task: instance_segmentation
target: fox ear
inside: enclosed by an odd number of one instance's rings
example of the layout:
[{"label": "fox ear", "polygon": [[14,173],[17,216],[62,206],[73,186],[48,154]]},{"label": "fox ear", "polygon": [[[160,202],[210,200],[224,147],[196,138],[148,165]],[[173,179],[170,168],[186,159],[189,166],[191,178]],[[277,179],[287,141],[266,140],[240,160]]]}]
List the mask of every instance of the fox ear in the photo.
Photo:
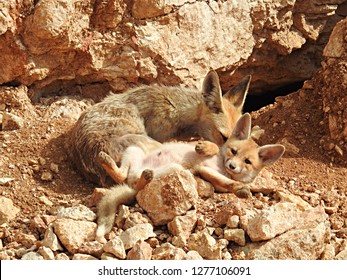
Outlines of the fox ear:
[{"label": "fox ear", "polygon": [[239,83],[235,85],[227,92],[222,96],[226,98],[238,109],[242,110],[248,91],[251,79],[251,75],[247,75],[249,76],[244,77]]},{"label": "fox ear", "polygon": [[202,89],[202,93],[203,99],[208,108],[213,112],[218,113],[222,111],[222,92],[220,87],[219,78],[217,74],[214,70],[210,70],[209,72],[204,79]]},{"label": "fox ear", "polygon": [[258,148],[258,153],[259,157],[264,165],[270,165],[277,161],[282,156],[285,151],[285,147],[283,145],[275,144],[273,145],[265,145]]},{"label": "fox ear", "polygon": [[251,117],[249,113],[246,113],[242,115],[237,122],[232,134],[235,137],[239,140],[245,140],[249,139],[251,131]]}]

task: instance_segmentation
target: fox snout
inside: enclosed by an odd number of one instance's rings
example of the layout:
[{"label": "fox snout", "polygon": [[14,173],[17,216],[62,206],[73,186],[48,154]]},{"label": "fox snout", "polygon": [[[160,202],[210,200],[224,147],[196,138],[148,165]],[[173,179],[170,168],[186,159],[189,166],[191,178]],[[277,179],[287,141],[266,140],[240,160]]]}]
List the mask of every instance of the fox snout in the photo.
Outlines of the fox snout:
[{"label": "fox snout", "polygon": [[248,167],[250,166],[246,166],[237,158],[229,158],[225,160],[224,164],[226,172],[227,172],[232,179],[241,182],[245,183],[249,183],[253,181],[258,172],[252,168]]},{"label": "fox snout", "polygon": [[238,162],[236,162],[231,159],[227,159],[225,163],[225,166],[227,170],[231,171],[231,172],[236,174],[241,173],[242,169],[237,163]]}]

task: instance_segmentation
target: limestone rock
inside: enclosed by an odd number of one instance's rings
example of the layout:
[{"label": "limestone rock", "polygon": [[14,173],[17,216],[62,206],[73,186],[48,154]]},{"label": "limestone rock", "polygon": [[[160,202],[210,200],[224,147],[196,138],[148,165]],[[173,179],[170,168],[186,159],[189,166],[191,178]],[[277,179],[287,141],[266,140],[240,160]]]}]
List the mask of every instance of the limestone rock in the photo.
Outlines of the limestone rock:
[{"label": "limestone rock", "polygon": [[[133,0],[132,11],[132,15],[136,18],[140,19],[151,18],[157,16],[163,15],[169,13],[172,9],[169,4],[176,1],[167,1],[145,0],[135,0],[134,2]],[[183,2],[182,4],[188,1],[180,1]]]},{"label": "limestone rock", "polygon": [[228,240],[228,241],[232,241],[241,246],[245,246],[246,243],[245,234],[244,230],[240,229],[228,229],[224,230],[224,238]]},{"label": "limestone rock", "polygon": [[282,203],[283,202],[288,202],[296,204],[299,209],[303,211],[307,210],[312,209],[312,207],[308,202],[304,201],[301,197],[297,196],[294,195],[290,193],[286,193],[281,191],[277,191],[276,194]]},{"label": "limestone rock", "polygon": [[346,48],[345,34],[346,28],[346,20],[345,20],[336,24],[324,49],[323,53],[324,57],[326,57],[341,58],[345,52]]},{"label": "limestone rock", "polygon": [[15,218],[16,216],[20,211],[20,209],[13,205],[13,204],[12,200],[7,198],[3,196],[0,196],[0,225],[6,223],[7,223]]},{"label": "limestone rock", "polygon": [[320,259],[323,260],[330,260],[334,259],[335,255],[336,255],[335,250],[335,246],[331,244],[327,244],[325,247],[325,248],[322,254]]},{"label": "limestone rock", "polygon": [[87,221],[78,221],[70,219],[63,218],[57,220],[53,223],[54,231],[57,235],[59,239],[66,249],[72,254],[76,253],[78,249],[83,243],[87,241],[91,241],[95,240],[95,233],[97,225],[95,223]]},{"label": "limestone rock", "polygon": [[43,171],[45,172],[42,172],[41,176],[41,180],[44,181],[50,182],[53,181],[53,175],[52,173],[48,171]]},{"label": "limestone rock", "polygon": [[201,231],[203,232],[194,233],[189,237],[187,245],[190,250],[194,250],[198,252],[204,259],[218,260],[222,259],[222,249],[221,247],[211,235],[206,231]]},{"label": "limestone rock", "polygon": [[101,260],[118,260],[113,254],[109,253],[103,253],[101,256]]},{"label": "limestone rock", "polygon": [[70,258],[64,253],[60,253],[55,256],[55,260],[70,260]]},{"label": "limestone rock", "polygon": [[42,203],[48,206],[53,206],[53,202],[50,200],[45,196],[40,196],[39,199]]},{"label": "limestone rock", "polygon": [[126,250],[131,248],[140,240],[145,240],[151,237],[152,237],[156,236],[154,232],[153,231],[153,227],[152,225],[147,223],[148,224],[140,224],[130,228],[121,233],[120,238],[124,244],[125,251]]},{"label": "limestone rock", "polygon": [[214,188],[212,184],[211,183],[204,180],[199,177],[196,176],[195,179],[197,182],[197,190],[199,197],[204,198],[212,197],[214,193]]},{"label": "limestone rock", "polygon": [[14,180],[13,178],[3,177],[4,178],[0,178],[0,186],[4,186],[9,184],[10,182]]},{"label": "limestone rock", "polygon": [[154,180],[147,185],[143,190],[139,191],[136,198],[140,207],[146,211],[153,222],[154,225],[160,225],[168,223],[177,216],[185,214],[191,207],[195,205],[198,198],[196,187],[196,182],[193,175],[188,171],[185,170],[173,173]]},{"label": "limestone rock", "polygon": [[79,253],[95,256],[95,257],[100,258],[103,252],[103,244],[97,241],[89,241],[82,243],[78,250]]},{"label": "limestone rock", "polygon": [[83,205],[79,205],[67,208],[62,208],[58,211],[57,218],[59,219],[63,218],[77,220],[94,221],[96,218],[96,214],[87,207]]},{"label": "limestone rock", "polygon": [[103,248],[105,252],[113,254],[116,257],[120,259],[125,259],[126,257],[126,253],[125,251],[123,242],[121,238],[119,237],[114,237],[114,238],[108,241],[103,247]]},{"label": "limestone rock", "polygon": [[154,249],[153,252],[152,259],[155,260],[180,260],[184,259],[185,255],[186,255],[183,249],[179,248],[177,248],[171,244],[169,243],[165,243],[160,246]]},{"label": "limestone rock", "polygon": [[90,255],[86,254],[77,253],[76,255],[75,253],[72,259],[73,260],[98,260],[98,259]]},{"label": "limestone rock", "polygon": [[40,253],[34,252],[29,252],[25,254],[21,257],[21,260],[44,260],[44,257],[39,254]]},{"label": "limestone rock", "polygon": [[203,259],[197,251],[192,250],[187,252],[185,258],[183,259],[188,260],[203,260]]},{"label": "limestone rock", "polygon": [[125,220],[123,228],[125,230],[139,224],[143,224],[150,223],[150,219],[144,215],[138,212],[133,212],[135,213],[129,213],[128,217]]},{"label": "limestone rock", "polygon": [[258,259],[277,260],[282,259],[291,260],[315,260],[320,258],[325,248],[327,240],[330,236],[330,226],[326,219],[326,215],[322,207],[319,207],[303,212],[295,227],[288,231],[266,242],[248,243],[246,246],[237,248],[233,247],[237,252],[242,252],[246,255],[246,259]]},{"label": "limestone rock", "polygon": [[239,216],[235,215],[233,215],[229,217],[226,224],[229,228],[233,229],[238,227],[240,220]]},{"label": "limestone rock", "polygon": [[4,112],[2,116],[2,130],[16,130],[22,128],[24,125],[24,120],[20,117],[13,114],[12,113]]},{"label": "limestone rock", "polygon": [[127,260],[151,260],[152,256],[152,249],[148,242],[142,241],[138,241],[128,253],[127,256]]},{"label": "limestone rock", "polygon": [[334,259],[337,260],[347,260],[347,249],[346,249],[342,251],[337,254]]},{"label": "limestone rock", "polygon": [[53,251],[49,248],[44,246],[41,246],[38,250],[37,252],[46,260],[53,260],[55,259]]},{"label": "limestone rock", "polygon": [[258,214],[249,219],[246,228],[247,233],[252,241],[257,241],[268,240],[278,235],[283,233],[296,226],[300,216],[301,212],[293,203],[280,202],[274,206],[267,208],[263,210]]},{"label": "limestone rock", "polygon": [[86,100],[78,100],[77,98],[69,97],[62,97],[56,101],[51,104],[49,110],[48,109],[46,113],[46,117],[47,119],[58,118],[64,118],[77,120],[83,111],[88,108],[91,104],[91,102]]},{"label": "limestone rock", "polygon": [[0,42],[2,57],[1,63],[0,84],[13,82],[28,86],[38,95],[44,93],[63,92],[89,94],[95,92],[95,96],[105,94],[110,90],[122,91],[135,84],[155,81],[170,85],[184,84],[190,86],[198,86],[210,68],[220,69],[223,89],[227,88],[246,74],[253,73],[252,91],[260,91],[269,86],[279,86],[309,78],[318,69],[323,47],[333,26],[341,17],[333,14],[342,0],[333,0],[326,2],[312,0],[302,1],[248,0],[239,2],[231,1],[207,1],[186,0],[178,1],[134,0],[84,1],[76,3],[68,0],[52,0],[50,1],[27,1],[22,5],[17,5],[12,1],[6,1],[1,4],[0,26]]},{"label": "limestone rock", "polygon": [[10,108],[12,113],[21,117],[25,119],[29,119],[37,116],[35,109],[29,97],[28,89],[25,85],[21,85],[17,87],[0,87],[0,111],[5,111],[6,108]]},{"label": "limestone rock", "polygon": [[272,173],[264,169],[260,173],[250,185],[250,188],[252,192],[260,192],[266,194],[268,194],[274,191],[276,188],[278,184],[273,178],[272,180]]},{"label": "limestone rock", "polygon": [[346,109],[347,102],[345,97],[345,93],[347,89],[347,78],[345,74],[347,57],[347,42],[346,38],[347,20],[345,19],[337,23],[331,35],[330,36],[328,44],[324,47],[324,58],[322,70],[314,77],[320,81],[320,86],[314,89],[322,96],[322,101],[324,116],[324,123],[326,123],[329,134],[321,139],[325,149],[330,157],[330,160],[341,162],[344,164],[347,162],[347,144],[346,140],[347,134],[347,124],[345,121],[347,112]]},{"label": "limestone rock", "polygon": [[58,238],[54,232],[52,223],[50,224],[47,229],[44,235],[44,239],[42,241],[42,245],[47,247],[54,251],[60,250],[61,252],[63,249],[63,248],[61,244],[58,239]]},{"label": "limestone rock", "polygon": [[30,248],[37,242],[37,240],[35,236],[31,234],[27,234],[20,232],[19,232],[15,234],[14,239],[17,242],[24,245],[25,247],[29,249]]},{"label": "limestone rock", "polygon": [[187,239],[192,232],[196,224],[197,220],[197,215],[195,210],[191,211],[190,211],[184,216],[178,216],[173,219],[169,224],[168,222],[168,228],[171,233],[175,236],[179,236],[183,238],[183,239]]}]

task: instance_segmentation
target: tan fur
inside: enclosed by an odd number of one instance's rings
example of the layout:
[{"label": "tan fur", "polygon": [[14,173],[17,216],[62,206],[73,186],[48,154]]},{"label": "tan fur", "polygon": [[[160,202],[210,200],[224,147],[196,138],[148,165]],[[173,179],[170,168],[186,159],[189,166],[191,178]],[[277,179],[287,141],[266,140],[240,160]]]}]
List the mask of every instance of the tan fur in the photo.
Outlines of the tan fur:
[{"label": "tan fur", "polygon": [[[211,142],[201,141],[195,145],[191,143],[184,143],[180,142],[172,143],[165,143],[155,150],[147,154],[138,147],[134,146],[127,148],[123,156],[120,168],[116,167],[113,171],[123,177],[127,177],[127,183],[135,188],[144,187],[144,185],[154,178],[160,177],[175,170],[187,169],[192,171],[195,174],[212,183],[217,190],[222,191],[232,192],[241,197],[246,197],[250,195],[250,190],[245,184],[251,183],[262,169],[278,160],[284,153],[284,146],[280,145],[267,145],[259,147],[251,137],[251,118],[249,114],[244,114],[238,121],[230,137],[223,146],[219,149],[217,145]],[[102,217],[109,225],[113,219],[113,215],[108,217]],[[105,211],[98,212],[99,217],[103,215]],[[108,199],[108,204],[113,204],[112,199]],[[99,227],[106,228],[103,224],[98,224]],[[124,195],[119,192],[119,196]]]},{"label": "tan fur", "polygon": [[121,160],[121,156],[126,148],[133,144],[149,151],[156,148],[162,142],[177,138],[200,137],[220,145],[229,137],[236,121],[240,116],[251,77],[246,78],[228,92],[223,95],[220,88],[218,76],[215,71],[210,71],[205,78],[201,91],[178,87],[154,86],[143,86],[132,89],[122,94],[112,94],[85,111],[68,134],[66,145],[67,153],[70,159],[86,178],[102,186],[112,186],[118,179],[104,160],[106,154],[117,163]]},{"label": "tan fur", "polygon": [[120,205],[125,204],[129,204],[134,202],[137,191],[134,189],[126,185],[119,185],[108,190],[105,196],[101,200],[98,204],[97,210],[98,212],[98,220],[97,218],[98,227],[96,233],[96,240],[102,243],[106,243],[104,236],[107,233],[112,229],[115,217],[117,212]]}]

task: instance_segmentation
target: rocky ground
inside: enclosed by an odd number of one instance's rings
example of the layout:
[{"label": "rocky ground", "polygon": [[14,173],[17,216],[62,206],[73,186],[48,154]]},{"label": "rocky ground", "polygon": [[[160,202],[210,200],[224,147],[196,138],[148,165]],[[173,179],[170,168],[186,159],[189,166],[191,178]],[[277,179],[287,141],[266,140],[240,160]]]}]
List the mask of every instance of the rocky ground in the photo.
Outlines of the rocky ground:
[{"label": "rocky ground", "polygon": [[312,85],[320,81],[316,79],[306,82],[303,89],[287,96],[277,98],[276,102],[252,113],[253,123],[265,130],[265,134],[259,139],[259,143],[283,143],[288,150],[281,160],[263,173],[252,186],[253,196],[248,199],[240,199],[231,194],[213,193],[211,186],[198,179],[198,185],[189,173],[183,184],[194,186],[187,192],[195,198],[186,207],[184,213],[174,214],[163,222],[150,213],[160,209],[148,209],[146,205],[123,206],[113,229],[107,237],[108,241],[105,245],[95,241],[95,204],[105,191],[82,178],[67,159],[64,147],[64,135],[74,123],[82,111],[94,102],[75,96],[41,98],[38,103],[33,104],[28,97],[26,87],[1,87],[1,102],[2,130],[0,134],[0,224],[0,259],[246,259],[347,259],[347,184],[346,179],[347,169],[341,162],[343,155],[337,145],[327,142],[327,127],[322,108],[321,95],[314,91]]},{"label": "rocky ground", "polygon": [[[0,82],[0,259],[279,259],[347,259],[347,203],[346,198],[347,152],[347,38],[346,2],[342,0],[318,1],[241,1],[148,1],[142,0],[76,1],[56,0],[52,1],[10,0],[0,4],[0,49],[2,54]],[[82,178],[67,159],[64,147],[65,135],[83,110],[101,99],[108,90],[119,92],[133,86],[157,82],[169,85],[197,86],[210,68],[216,69],[220,77],[222,89],[226,89],[245,75],[252,74],[251,92],[261,93],[306,80],[302,89],[287,96],[277,98],[276,102],[252,113],[253,123],[265,131],[258,143],[281,143],[286,146],[286,153],[280,161],[263,172],[252,186],[252,198],[240,199],[231,194],[215,194],[211,186],[187,173],[171,175],[163,180],[173,180],[181,187],[166,190],[166,196],[179,199],[163,200],[171,204],[170,211],[160,211],[166,205],[146,204],[146,192],[139,195],[137,205],[123,206],[105,245],[95,241],[95,204],[106,191]]]}]

